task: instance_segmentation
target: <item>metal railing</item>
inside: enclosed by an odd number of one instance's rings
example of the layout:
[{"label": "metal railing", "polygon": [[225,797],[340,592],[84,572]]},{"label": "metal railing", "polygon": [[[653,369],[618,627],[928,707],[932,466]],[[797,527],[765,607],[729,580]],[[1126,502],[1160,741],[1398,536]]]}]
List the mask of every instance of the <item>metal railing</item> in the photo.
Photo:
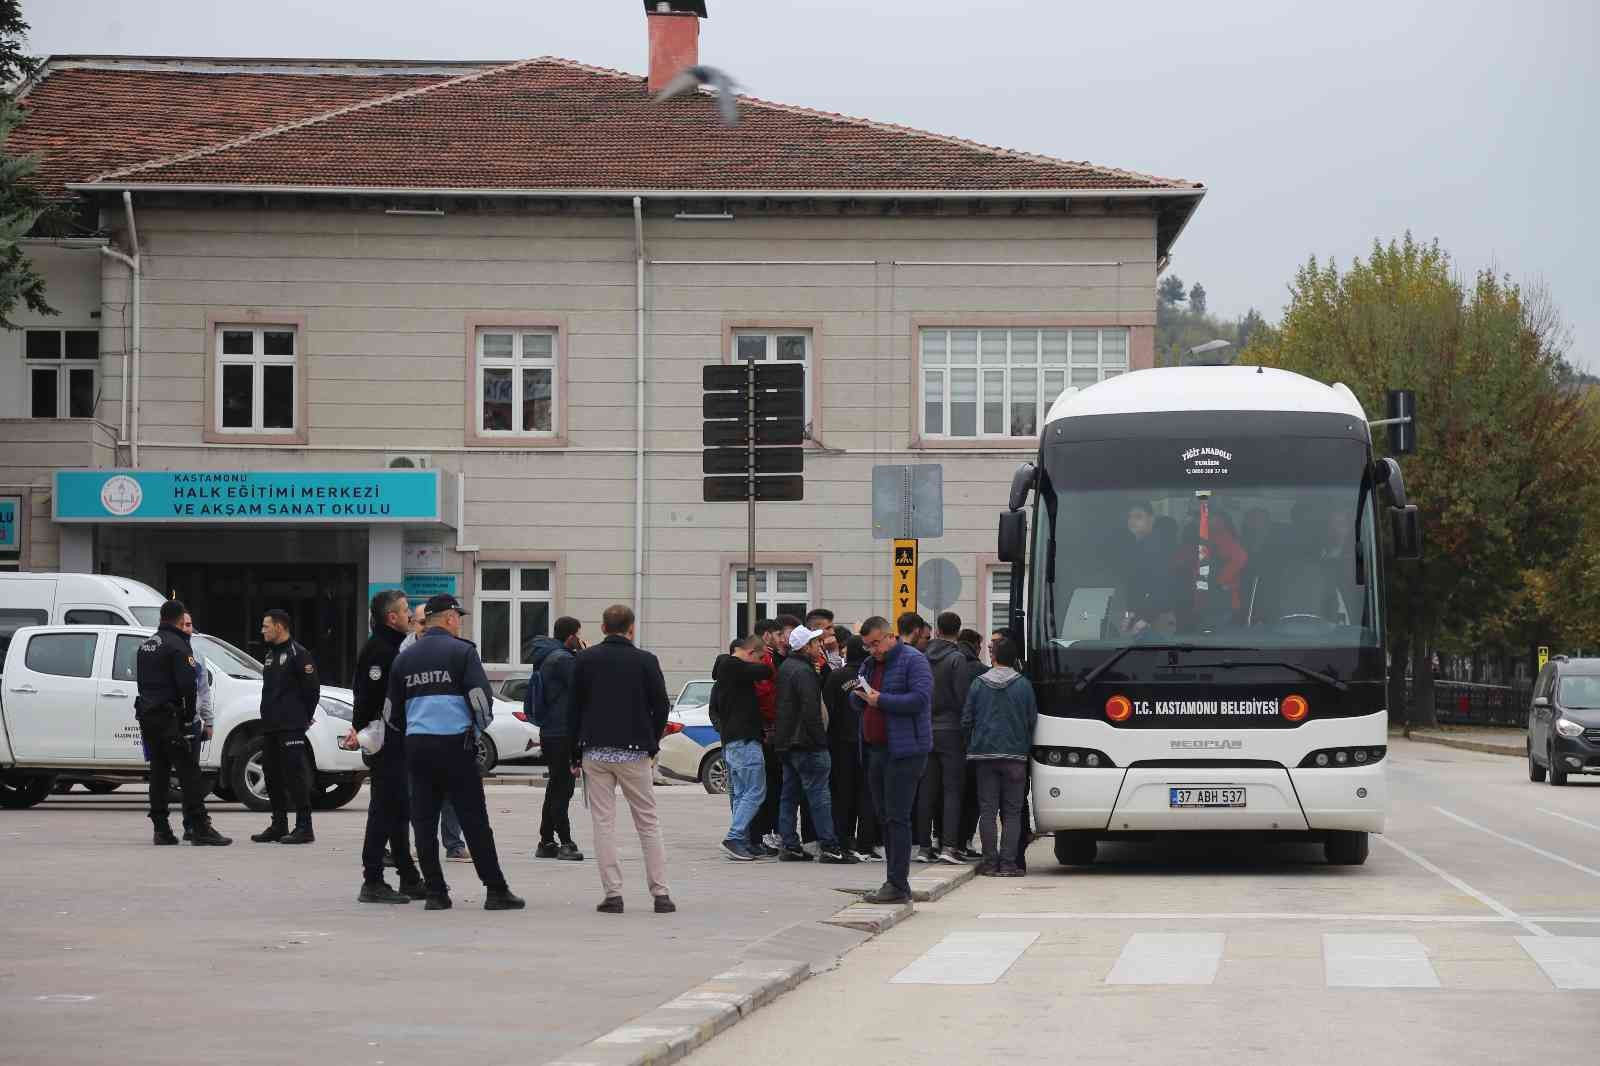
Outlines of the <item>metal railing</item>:
[{"label": "metal railing", "polygon": [[[1435,679],[1433,686],[1434,702],[1437,719],[1440,724],[1525,726],[1531,702],[1532,684],[1498,685]],[[1409,705],[1412,696],[1413,680],[1407,678],[1406,697]]]}]

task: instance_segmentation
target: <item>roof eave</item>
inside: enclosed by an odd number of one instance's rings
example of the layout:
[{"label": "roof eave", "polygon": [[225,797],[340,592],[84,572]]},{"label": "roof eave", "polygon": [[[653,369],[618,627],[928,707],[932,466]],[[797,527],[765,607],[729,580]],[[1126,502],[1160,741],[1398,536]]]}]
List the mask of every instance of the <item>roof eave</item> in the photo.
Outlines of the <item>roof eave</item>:
[{"label": "roof eave", "polygon": [[1205,186],[1181,187],[1092,189],[1073,188],[925,189],[860,189],[838,188],[794,189],[699,189],[634,187],[550,188],[341,186],[208,183],[153,183],[116,179],[104,181],[65,183],[65,188],[76,193],[115,192],[151,192],[355,196],[545,198],[634,198],[819,199],[887,200],[892,199],[1098,199],[1191,198],[1197,203],[1206,193]]}]

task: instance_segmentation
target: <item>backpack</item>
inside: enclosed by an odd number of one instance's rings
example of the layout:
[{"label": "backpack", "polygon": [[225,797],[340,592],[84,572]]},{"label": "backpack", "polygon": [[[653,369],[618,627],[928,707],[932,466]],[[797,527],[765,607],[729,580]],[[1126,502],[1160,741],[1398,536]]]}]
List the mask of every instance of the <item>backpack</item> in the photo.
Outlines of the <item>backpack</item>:
[{"label": "backpack", "polygon": [[531,670],[525,701],[529,711],[529,715],[534,725],[542,729],[545,725],[548,711],[544,695],[544,686],[541,661],[540,667]]}]

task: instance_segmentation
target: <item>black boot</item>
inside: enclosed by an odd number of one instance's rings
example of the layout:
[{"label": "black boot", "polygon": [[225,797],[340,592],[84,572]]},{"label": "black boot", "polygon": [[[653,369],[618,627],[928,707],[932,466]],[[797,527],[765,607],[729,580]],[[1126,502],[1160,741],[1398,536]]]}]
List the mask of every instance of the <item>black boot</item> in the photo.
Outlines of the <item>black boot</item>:
[{"label": "black boot", "polygon": [[452,909],[452,901],[448,893],[429,893],[426,897],[425,910],[439,910]]},{"label": "black boot", "polygon": [[374,881],[364,881],[357,900],[363,903],[408,904],[412,901],[408,894],[392,889],[385,881],[381,879]]},{"label": "black boot", "polygon": [[296,825],[292,833],[282,836],[278,843],[283,844],[309,844],[315,840],[311,822],[309,818],[297,819]]},{"label": "black boot", "polygon": [[251,841],[259,843],[266,843],[277,842],[288,834],[287,822],[274,819],[267,829],[260,833],[252,834]]},{"label": "black boot", "polygon": [[152,844],[157,845],[176,845],[180,842],[172,832],[170,826],[166,821],[153,821],[153,837]]},{"label": "black boot", "polygon": [[425,900],[428,896],[424,882],[420,878],[409,881],[402,880],[398,889],[411,900]]},{"label": "black boot", "polygon": [[231,838],[223,836],[215,830],[210,821],[207,819],[196,824],[189,835],[191,842],[193,846],[228,846],[233,842]]},{"label": "black boot", "polygon": [[525,907],[525,900],[511,892],[508,886],[504,886],[497,888],[489,888],[487,894],[484,905],[484,910],[519,910]]}]

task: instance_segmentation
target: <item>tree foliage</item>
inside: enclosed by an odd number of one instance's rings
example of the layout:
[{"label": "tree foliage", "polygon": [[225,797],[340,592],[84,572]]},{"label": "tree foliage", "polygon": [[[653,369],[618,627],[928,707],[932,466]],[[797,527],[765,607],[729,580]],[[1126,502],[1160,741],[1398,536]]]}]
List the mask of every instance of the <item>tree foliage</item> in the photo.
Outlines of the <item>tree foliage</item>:
[{"label": "tree foliage", "polygon": [[1161,280],[1157,287],[1158,304],[1169,306],[1184,302],[1186,296],[1186,289],[1181,279],[1175,275],[1168,275]]},{"label": "tree foliage", "polygon": [[1188,297],[1189,308],[1192,313],[1203,315],[1207,312],[1206,291],[1200,283],[1196,282],[1190,290]]},{"label": "tree foliage", "polygon": [[[1245,359],[1349,385],[1368,412],[1383,411],[1386,388],[1410,387],[1418,393],[1418,452],[1403,461],[1410,497],[1422,510],[1426,559],[1420,564],[1391,567],[1390,624],[1398,646],[1410,648],[1415,664],[1424,664],[1433,650],[1456,651],[1520,645],[1548,605],[1530,593],[1526,574],[1571,575],[1569,555],[1594,507],[1594,470],[1600,461],[1600,428],[1563,357],[1564,330],[1549,298],[1487,271],[1463,283],[1438,243],[1417,243],[1408,233],[1403,240],[1374,244],[1367,261],[1357,259],[1346,271],[1313,258],[1297,272],[1283,321],[1277,330],[1253,334]],[[1414,721],[1432,722],[1431,679],[1419,668]]]},{"label": "tree foliage", "polygon": [[57,314],[45,299],[45,281],[24,251],[21,243],[48,208],[48,204],[36,187],[28,182],[36,167],[37,159],[33,155],[14,156],[8,151],[9,137],[22,116],[11,99],[0,98],[0,328],[17,329],[10,316],[19,301],[32,311],[41,314]]}]

